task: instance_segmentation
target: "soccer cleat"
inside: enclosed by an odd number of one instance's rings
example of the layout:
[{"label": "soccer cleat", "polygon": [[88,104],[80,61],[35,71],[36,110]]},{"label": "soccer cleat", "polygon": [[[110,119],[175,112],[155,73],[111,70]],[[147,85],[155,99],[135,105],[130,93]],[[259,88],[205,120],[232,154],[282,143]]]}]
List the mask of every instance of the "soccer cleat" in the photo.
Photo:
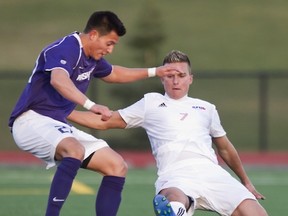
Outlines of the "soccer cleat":
[{"label": "soccer cleat", "polygon": [[157,216],[176,216],[172,209],[171,205],[168,199],[164,196],[160,194],[159,194],[155,196],[153,200],[154,211],[156,215]]}]

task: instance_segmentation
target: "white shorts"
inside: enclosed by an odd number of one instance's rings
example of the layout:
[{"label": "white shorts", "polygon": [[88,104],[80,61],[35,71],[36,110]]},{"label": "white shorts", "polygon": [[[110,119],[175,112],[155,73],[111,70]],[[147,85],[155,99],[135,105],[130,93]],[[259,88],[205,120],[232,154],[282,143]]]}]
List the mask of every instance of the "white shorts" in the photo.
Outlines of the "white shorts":
[{"label": "white shorts", "polygon": [[[240,203],[246,199],[251,199],[256,200],[255,196],[237,180],[233,177],[224,169],[220,166],[211,162],[207,162],[207,160],[203,163],[194,163],[189,160],[189,162],[185,162],[188,166],[168,172],[159,176],[155,184],[157,194],[163,189],[173,187],[179,188],[181,190],[188,196],[194,199],[194,203],[188,211],[188,215],[193,215],[195,209],[198,209],[215,211],[222,215],[231,215]],[[191,165],[187,164],[191,162]]]},{"label": "white shorts", "polygon": [[104,140],[95,138],[95,137],[76,128],[72,126],[59,121],[53,119],[49,117],[41,115],[31,110],[29,110],[18,117],[15,121],[13,125],[12,130],[13,137],[18,147],[23,150],[31,153],[38,158],[44,160],[47,164],[47,169],[56,165],[56,162],[54,158],[55,154],[56,148],[60,141],[68,137],[72,137],[76,139],[84,146],[85,150],[85,154],[84,159],[85,159],[94,152],[104,147],[107,147],[108,145]]}]

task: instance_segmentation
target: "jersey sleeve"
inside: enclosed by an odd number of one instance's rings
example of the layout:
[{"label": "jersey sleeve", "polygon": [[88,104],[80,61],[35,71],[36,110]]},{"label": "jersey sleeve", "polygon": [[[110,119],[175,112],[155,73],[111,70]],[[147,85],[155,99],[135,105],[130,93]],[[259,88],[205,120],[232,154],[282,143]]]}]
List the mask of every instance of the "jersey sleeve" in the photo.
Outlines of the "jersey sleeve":
[{"label": "jersey sleeve", "polygon": [[226,135],[226,133],[224,129],[221,124],[220,118],[217,110],[215,106],[213,104],[212,112],[211,125],[210,130],[210,134],[211,136],[216,138],[217,137],[221,137]]},{"label": "jersey sleeve", "polygon": [[99,78],[107,76],[112,72],[112,65],[107,61],[103,58],[101,59],[97,62],[97,65],[94,70],[93,76],[97,78]]},{"label": "jersey sleeve", "polygon": [[131,105],[123,109],[118,110],[121,116],[126,123],[127,124],[126,128],[132,128],[141,127],[143,123],[145,114],[145,102],[143,97],[142,99]]},{"label": "jersey sleeve", "polygon": [[45,61],[44,70],[47,71],[52,71],[53,69],[60,68],[68,72],[69,74],[73,72],[73,69],[77,64],[79,60],[80,56],[80,48],[77,40],[73,37],[67,37],[62,40],[55,43],[45,50],[44,55]]}]

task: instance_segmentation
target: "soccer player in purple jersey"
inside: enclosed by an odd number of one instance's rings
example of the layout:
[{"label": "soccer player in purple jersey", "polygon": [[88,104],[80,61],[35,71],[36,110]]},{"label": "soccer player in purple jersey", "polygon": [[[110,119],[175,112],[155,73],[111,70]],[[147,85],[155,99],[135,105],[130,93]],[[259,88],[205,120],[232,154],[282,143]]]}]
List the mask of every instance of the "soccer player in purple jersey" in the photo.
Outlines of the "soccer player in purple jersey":
[{"label": "soccer player in purple jersey", "polygon": [[[192,216],[197,209],[213,211],[224,216],[268,216],[265,210],[256,199],[264,199],[263,195],[256,190],[245,171],[238,154],[233,145],[229,140],[221,124],[219,116],[215,106],[209,102],[188,96],[189,88],[193,81],[192,69],[187,55],[179,51],[171,51],[164,59],[163,64],[174,66],[180,73],[160,78],[166,94],[154,93],[147,93],[142,99],[127,107],[114,112],[111,118],[103,122],[98,116],[91,112],[73,111],[67,118],[84,126],[98,129],[121,128],[135,128],[140,127],[144,128],[148,136],[153,154],[156,161],[158,178],[155,184],[156,190],[156,195],[153,200],[155,216]],[[219,165],[212,143],[214,144],[220,156],[238,177],[240,182]]]},{"label": "soccer player in purple jersey", "polygon": [[58,165],[51,185],[46,212],[46,216],[55,216],[59,215],[62,207],[71,189],[72,183],[80,167],[100,173],[103,177],[96,200],[95,208],[97,216],[116,216],[121,200],[121,194],[124,184],[127,170],[127,166],[122,157],[110,148],[107,143],[75,128],[66,121],[66,117],[72,112],[77,105],[81,105],[88,110],[101,115],[102,120],[106,121],[111,117],[112,111],[107,107],[89,100],[85,93],[92,78],[98,78],[108,83],[122,83],[131,82],[149,77],[157,76],[161,77],[166,75],[175,73],[175,69],[169,66],[162,66],[155,68],[128,68],[112,65],[104,59],[104,55],[111,54],[120,37],[126,33],[125,27],[119,18],[113,12],[105,11],[93,12],[89,19],[83,33],[76,32],[59,39],[42,50],[36,61],[32,74],[10,117],[9,124],[14,139],[19,148],[30,153],[46,162],[48,168]]}]

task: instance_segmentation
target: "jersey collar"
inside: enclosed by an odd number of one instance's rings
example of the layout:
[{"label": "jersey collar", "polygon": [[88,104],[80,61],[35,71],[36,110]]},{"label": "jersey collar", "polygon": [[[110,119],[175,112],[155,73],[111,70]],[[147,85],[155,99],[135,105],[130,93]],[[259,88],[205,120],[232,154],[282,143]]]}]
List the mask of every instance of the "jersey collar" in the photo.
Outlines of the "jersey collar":
[{"label": "jersey collar", "polygon": [[73,33],[73,35],[77,40],[81,49],[83,48],[82,42],[81,41],[79,33],[80,35],[80,33],[76,31],[76,32]]},{"label": "jersey collar", "polygon": [[174,99],[170,97],[169,96],[166,92],[164,95],[167,99],[174,101],[183,101],[187,99],[188,97],[188,95],[187,94],[181,98],[179,99]]}]

